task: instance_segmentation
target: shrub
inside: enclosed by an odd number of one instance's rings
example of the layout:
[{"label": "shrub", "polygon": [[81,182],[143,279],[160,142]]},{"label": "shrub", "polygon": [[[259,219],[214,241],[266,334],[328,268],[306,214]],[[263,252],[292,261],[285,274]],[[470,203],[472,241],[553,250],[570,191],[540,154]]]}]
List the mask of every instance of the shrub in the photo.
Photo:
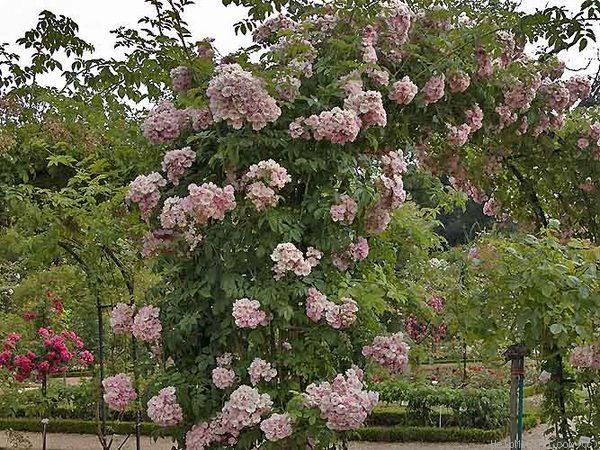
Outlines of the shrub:
[{"label": "shrub", "polygon": [[505,426],[508,419],[508,391],[497,389],[455,389],[433,386],[419,386],[396,380],[391,380],[374,386],[380,395],[380,400],[392,404],[406,404],[406,425],[426,425],[437,424],[439,419],[439,408],[442,408],[442,423],[447,426],[456,426],[464,428],[471,428],[492,429]]}]

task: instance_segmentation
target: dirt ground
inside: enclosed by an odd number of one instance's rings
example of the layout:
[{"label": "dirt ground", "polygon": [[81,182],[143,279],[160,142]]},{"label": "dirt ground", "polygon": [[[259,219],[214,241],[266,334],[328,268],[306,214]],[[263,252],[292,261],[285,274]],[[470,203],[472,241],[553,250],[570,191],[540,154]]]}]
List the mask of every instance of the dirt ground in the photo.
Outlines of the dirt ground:
[{"label": "dirt ground", "polygon": [[[357,442],[351,444],[350,449],[355,450],[457,450],[461,449],[474,450],[497,450],[507,449],[511,448],[507,443],[489,444],[463,444],[459,443],[451,444],[419,443],[391,443],[387,444],[379,443]],[[47,450],[102,450],[96,436],[90,435],[60,434],[53,434],[48,436],[47,445]],[[527,433],[524,438],[523,450],[544,450],[547,442],[543,435],[543,428],[539,427]],[[172,445],[166,440],[160,440],[155,443],[149,438],[143,437],[142,450],[172,450]],[[42,448],[40,434],[28,433],[21,433],[22,437],[28,440],[32,445],[31,450],[38,450]],[[0,432],[0,448],[17,449],[26,449],[26,446],[12,447],[9,441],[9,437],[6,432]],[[121,450],[135,450],[135,445],[131,437]],[[117,449],[124,438],[116,438],[112,448]]]}]

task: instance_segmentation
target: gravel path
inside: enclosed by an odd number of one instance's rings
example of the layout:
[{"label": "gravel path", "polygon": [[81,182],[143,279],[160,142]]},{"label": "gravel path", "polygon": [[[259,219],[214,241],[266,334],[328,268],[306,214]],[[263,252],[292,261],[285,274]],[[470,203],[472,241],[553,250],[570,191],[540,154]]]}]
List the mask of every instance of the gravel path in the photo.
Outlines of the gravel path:
[{"label": "gravel path", "polygon": [[[507,442],[496,444],[471,444],[451,443],[447,444],[427,443],[379,443],[357,442],[350,445],[351,450],[459,450],[463,449],[472,450],[501,450],[510,448]],[[48,450],[102,450],[96,436],[90,435],[62,434],[52,434],[48,436]],[[525,434],[523,450],[545,450],[547,441],[543,435],[543,427],[539,427]],[[143,437],[142,450],[171,450],[172,446],[167,439],[162,439],[155,443],[149,437]],[[18,433],[31,442],[33,450],[38,450],[42,448],[40,434],[28,433]],[[5,447],[10,449],[25,448],[27,447],[10,447],[7,432],[0,432],[0,448]],[[122,450],[135,450],[134,440],[130,438],[128,442],[123,446]],[[112,448],[117,450],[124,437],[116,438]]]}]

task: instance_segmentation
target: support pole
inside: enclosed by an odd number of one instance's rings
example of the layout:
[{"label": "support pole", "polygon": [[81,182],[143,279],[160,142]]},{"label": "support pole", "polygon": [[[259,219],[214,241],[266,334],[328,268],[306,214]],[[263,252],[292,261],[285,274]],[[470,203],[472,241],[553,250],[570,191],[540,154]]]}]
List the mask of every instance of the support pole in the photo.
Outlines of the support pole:
[{"label": "support pole", "polygon": [[505,355],[506,360],[511,362],[510,410],[510,423],[509,427],[510,435],[510,449],[522,450],[523,418],[523,389],[525,358],[528,352],[524,345],[513,345],[506,350]]}]

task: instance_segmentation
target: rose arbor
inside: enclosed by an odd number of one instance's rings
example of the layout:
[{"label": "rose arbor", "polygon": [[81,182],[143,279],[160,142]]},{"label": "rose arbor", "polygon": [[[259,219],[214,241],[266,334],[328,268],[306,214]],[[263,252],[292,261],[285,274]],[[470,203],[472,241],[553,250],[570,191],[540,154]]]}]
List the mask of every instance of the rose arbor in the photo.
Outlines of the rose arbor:
[{"label": "rose arbor", "polygon": [[[246,53],[217,60],[206,43],[181,66],[171,71],[175,96],[170,95],[150,112],[142,131],[152,144],[168,146],[160,172],[139,176],[131,183],[126,200],[137,205],[150,230],[144,240],[143,254],[157,257],[169,269],[161,305],[162,342],[172,388],[160,394],[169,404],[176,393],[185,426],[172,432],[190,450],[229,444],[239,448],[328,448],[346,431],[360,427],[378,400],[368,388],[359,365],[379,363],[397,372],[406,368],[408,348],[401,334],[377,336],[374,305],[352,294],[369,262],[369,242],[388,227],[392,214],[406,199],[402,176],[408,166],[404,154],[419,155],[423,164],[434,165],[436,148],[449,153],[454,184],[485,205],[489,213],[499,213],[492,195],[472,183],[458,156],[459,148],[484,144],[488,132],[503,136],[528,133],[519,114],[532,107],[531,128],[535,137],[561,125],[556,107],[577,102],[579,90],[562,89],[560,82],[529,76],[552,69],[552,64],[526,60],[510,33],[496,35],[492,17],[483,16],[477,24],[449,11],[429,10],[414,13],[403,3],[395,1],[345,9],[317,8],[295,19],[281,16],[269,19],[253,34],[257,44],[265,49],[258,64],[249,64]],[[526,99],[516,101],[510,87],[521,86]],[[179,418],[178,409],[171,403],[172,416]],[[569,94],[569,100],[558,102],[557,97]],[[116,383],[127,391],[126,379]],[[164,426],[179,422],[164,418]]]}]

